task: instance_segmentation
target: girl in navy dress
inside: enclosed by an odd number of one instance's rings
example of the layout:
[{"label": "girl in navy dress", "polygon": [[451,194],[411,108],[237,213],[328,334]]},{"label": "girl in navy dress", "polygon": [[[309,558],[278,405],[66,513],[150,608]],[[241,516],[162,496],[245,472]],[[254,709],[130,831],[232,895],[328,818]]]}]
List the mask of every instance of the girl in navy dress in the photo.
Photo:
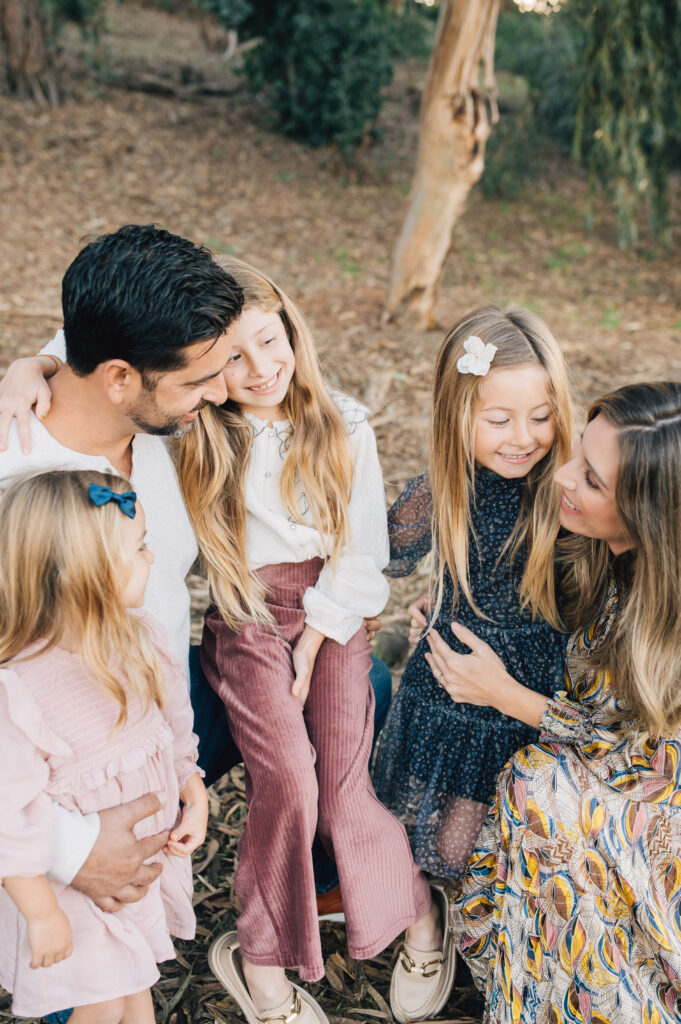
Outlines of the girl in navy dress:
[{"label": "girl in navy dress", "polygon": [[470,653],[457,638],[457,622],[472,629],[495,650],[515,677],[534,690],[550,696],[561,685],[566,639],[561,619],[554,557],[559,505],[552,474],[569,456],[572,438],[572,411],[565,363],[555,340],[541,320],[526,310],[486,307],[468,314],[446,336],[435,366],[430,472],[410,480],[389,514],[391,561],[387,571],[392,576],[406,576],[433,547],[434,559],[430,595],[410,607],[412,642],[418,641],[409,661],[383,733],[375,773],[376,794],[406,826],[416,862],[431,875],[460,879],[494,794],[496,777],[507,760],[520,748],[537,740],[536,730],[489,707],[454,702],[433,674],[427,627],[435,629],[457,652]]}]

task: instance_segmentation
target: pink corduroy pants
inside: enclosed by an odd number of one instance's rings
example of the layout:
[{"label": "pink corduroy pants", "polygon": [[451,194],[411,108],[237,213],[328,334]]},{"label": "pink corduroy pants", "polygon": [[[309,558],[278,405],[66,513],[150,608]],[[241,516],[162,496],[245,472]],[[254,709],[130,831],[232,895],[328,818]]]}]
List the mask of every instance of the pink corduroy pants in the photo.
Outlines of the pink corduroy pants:
[{"label": "pink corduroy pants", "polygon": [[384,949],[400,932],[426,914],[432,901],[426,878],[414,863],[404,828],[376,798],[367,770],[373,735],[374,696],[369,682],[370,648],[363,628],[344,646],[325,638],[317,656],[309,695],[304,707],[291,693],[294,677],[291,653],[304,628],[303,594],[315,584],[323,563],[320,558],[303,562],[265,566],[258,574],[268,589],[268,606],[277,620],[277,635],[257,624],[248,624],[237,633],[227,626],[213,607],[206,616],[201,657],[204,672],[225,705],[232,734],[244,758],[249,812],[240,845],[235,890],[243,909],[237,925],[243,955],[253,964],[297,968],[303,981],[319,980],[324,972],[317,913],[311,849],[316,830],[337,865],[346,919],[349,952],[354,959],[370,958]]}]

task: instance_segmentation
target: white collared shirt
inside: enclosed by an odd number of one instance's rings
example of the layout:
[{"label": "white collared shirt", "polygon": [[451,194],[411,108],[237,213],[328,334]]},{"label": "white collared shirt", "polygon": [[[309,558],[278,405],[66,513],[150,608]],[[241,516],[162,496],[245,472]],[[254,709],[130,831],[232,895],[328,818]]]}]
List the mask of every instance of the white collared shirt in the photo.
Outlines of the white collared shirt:
[{"label": "white collared shirt", "polygon": [[[349,504],[349,515],[352,537],[342,550],[334,567],[329,561],[324,567],[314,588],[308,588],[304,596],[305,622],[340,644],[346,644],[362,624],[363,617],[380,614],[389,598],[389,585],[382,572],[389,559],[389,548],[384,490],[374,434],[367,420],[367,410],[351,398],[334,391],[334,397],[346,422],[354,468],[352,491]],[[292,520],[280,498],[280,479],[291,428],[287,421],[269,424],[247,413],[254,435],[246,478],[247,534],[247,556],[249,567],[255,569],[271,564],[302,561],[325,556],[328,547],[315,527],[302,489],[298,495],[303,522]]]}]

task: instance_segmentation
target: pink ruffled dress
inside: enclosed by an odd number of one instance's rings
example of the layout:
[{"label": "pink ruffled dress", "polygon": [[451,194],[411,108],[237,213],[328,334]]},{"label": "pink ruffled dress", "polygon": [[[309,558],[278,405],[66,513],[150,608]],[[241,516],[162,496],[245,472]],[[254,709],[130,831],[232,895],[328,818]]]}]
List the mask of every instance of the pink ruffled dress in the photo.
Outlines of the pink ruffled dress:
[{"label": "pink ruffled dress", "polygon": [[[155,704],[145,710],[138,698],[129,695],[127,724],[115,730],[119,707],[85,672],[78,656],[60,647],[0,671],[0,877],[42,875],[48,872],[52,855],[55,803],[84,814],[116,806],[151,792],[167,794],[163,810],[136,825],[138,839],[174,826],[179,814],[179,791],[196,771],[197,739],[192,732],[193,717],[185,678],[180,665],[159,639],[162,631],[146,617],[166,678],[166,705],[162,712]],[[104,913],[91,900],[70,886],[52,883],[60,906],[69,918],[74,935],[72,956],[48,968],[31,969],[26,924],[4,889],[0,889],[0,984],[13,994],[13,1014],[30,1017],[137,993],[153,985],[159,978],[157,962],[175,958],[171,935],[190,940],[195,935],[190,858],[161,855],[163,871],[142,900],[114,913]]]}]

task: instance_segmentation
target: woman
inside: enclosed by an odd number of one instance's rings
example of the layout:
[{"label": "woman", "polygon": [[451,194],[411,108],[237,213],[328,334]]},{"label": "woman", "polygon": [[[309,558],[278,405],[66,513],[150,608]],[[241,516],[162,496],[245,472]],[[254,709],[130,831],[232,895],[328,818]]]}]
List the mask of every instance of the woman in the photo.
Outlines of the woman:
[{"label": "woman", "polygon": [[517,753],[499,776],[496,798],[451,909],[450,924],[456,940],[486,1000],[485,1022],[616,1023],[681,1021],[681,493],[681,383],[631,384],[594,403],[583,438],[555,479],[562,488],[561,523],[572,535],[564,544],[568,580],[566,614],[576,632],[569,645],[565,689],[549,700],[512,680],[493,651],[469,631],[453,625],[456,635],[471,647],[472,655],[457,655],[435,633],[430,636],[432,670],[454,700],[489,705],[540,728],[540,742]]}]

